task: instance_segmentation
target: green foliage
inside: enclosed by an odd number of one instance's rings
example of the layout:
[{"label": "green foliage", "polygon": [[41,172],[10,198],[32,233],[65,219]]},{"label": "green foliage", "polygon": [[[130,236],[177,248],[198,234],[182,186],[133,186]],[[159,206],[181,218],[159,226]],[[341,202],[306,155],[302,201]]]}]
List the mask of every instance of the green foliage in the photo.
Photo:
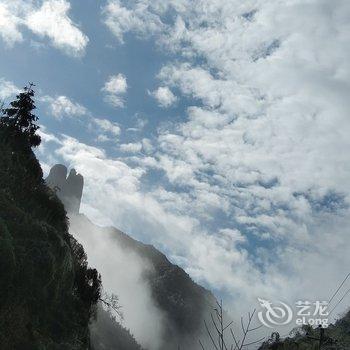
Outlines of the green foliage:
[{"label": "green foliage", "polygon": [[41,168],[31,148],[40,144],[40,138],[36,138],[37,127],[34,122],[38,119],[31,112],[35,107],[32,99],[34,93],[31,86],[19,95],[9,109],[3,111],[4,115],[0,120],[0,301],[0,350],[25,349],[23,350],[87,349],[89,345],[89,335],[88,324],[100,294],[100,277],[96,270],[88,268],[86,256],[83,249],[68,233],[68,222],[64,208],[53,191],[45,185]]},{"label": "green foliage", "polygon": [[88,268],[87,257],[82,245],[75,240],[73,236],[70,236],[70,240],[71,248],[73,252],[75,258],[74,262],[75,266],[75,274],[76,274],[74,287],[77,294],[79,295],[82,302],[89,304],[95,304],[99,301],[101,293],[101,277],[98,273],[96,269]]},{"label": "green foliage", "polygon": [[40,145],[41,139],[36,133],[39,128],[40,127],[34,123],[39,119],[33,112],[35,110],[34,95],[33,84],[29,84],[29,86],[25,87],[23,92],[19,93],[15,101],[11,102],[9,108],[3,109],[3,117],[1,118],[1,122],[2,126],[6,126],[11,137],[16,139],[25,138],[28,143],[31,147],[35,147]]}]

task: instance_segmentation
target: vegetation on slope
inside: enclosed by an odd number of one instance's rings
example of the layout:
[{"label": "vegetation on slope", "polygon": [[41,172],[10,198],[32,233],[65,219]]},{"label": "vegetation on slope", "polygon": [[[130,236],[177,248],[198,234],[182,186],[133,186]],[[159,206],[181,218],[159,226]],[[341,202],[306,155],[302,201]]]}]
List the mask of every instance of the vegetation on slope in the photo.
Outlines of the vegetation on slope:
[{"label": "vegetation on slope", "polygon": [[[339,319],[336,323],[331,325],[322,331],[318,328],[313,328],[310,326],[305,325],[300,328],[298,328],[292,332],[291,336],[285,339],[280,339],[278,332],[273,333],[270,339],[263,343],[259,350],[320,350],[318,349],[327,350],[346,350],[350,349],[350,311],[345,316]],[[321,341],[320,342],[321,332],[323,333]]]},{"label": "vegetation on slope", "polygon": [[109,239],[124,251],[135,253],[143,260],[149,263],[152,268],[144,271],[143,277],[149,286],[155,306],[160,309],[165,316],[162,325],[164,349],[171,350],[180,348],[193,350],[201,348],[198,341],[205,331],[203,321],[209,317],[213,307],[215,307],[216,303],[215,297],[207,290],[194,282],[186,272],[179,267],[171,263],[166,256],[152,246],[135,240],[126,234],[115,228],[111,227],[99,227],[95,225],[83,214],[79,214],[71,217],[71,226],[72,232],[84,231],[77,235],[92,233],[98,234],[101,239]]},{"label": "vegetation on slope", "polygon": [[53,192],[45,185],[41,168],[32,150],[40,144],[40,138],[37,134],[37,118],[33,113],[35,107],[33,99],[34,92],[30,84],[8,108],[3,110],[0,122],[0,301],[0,346],[1,350],[14,349],[28,350],[33,349],[87,349],[89,345],[89,334],[88,325],[96,303],[100,296],[100,278],[96,270],[88,268],[86,256],[82,247],[68,234],[68,224],[64,207]]},{"label": "vegetation on slope", "polygon": [[115,318],[110,310],[105,310],[100,304],[98,307],[96,319],[92,322],[90,326],[91,338],[91,344],[92,350],[112,350],[116,349],[127,350],[142,350],[141,346],[138,344],[130,332],[123,327]]}]

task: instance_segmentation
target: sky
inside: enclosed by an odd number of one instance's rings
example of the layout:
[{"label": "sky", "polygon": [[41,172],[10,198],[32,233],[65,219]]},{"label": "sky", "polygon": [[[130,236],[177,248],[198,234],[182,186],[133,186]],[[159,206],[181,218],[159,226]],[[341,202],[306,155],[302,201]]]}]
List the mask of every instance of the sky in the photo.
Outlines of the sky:
[{"label": "sky", "polygon": [[[350,119],[350,2],[346,0],[128,0],[0,0],[0,99],[7,104],[18,90],[29,82],[36,84],[37,113],[40,118],[42,144],[36,152],[46,174],[54,163],[63,163],[83,174],[85,181],[82,212],[100,225],[113,225],[137,239],[155,246],[187,271],[193,279],[214,291],[233,310],[244,312],[256,305],[258,297],[293,302],[300,300],[328,300],[333,291],[349,271]],[[349,297],[335,310],[334,317],[345,310]]]}]

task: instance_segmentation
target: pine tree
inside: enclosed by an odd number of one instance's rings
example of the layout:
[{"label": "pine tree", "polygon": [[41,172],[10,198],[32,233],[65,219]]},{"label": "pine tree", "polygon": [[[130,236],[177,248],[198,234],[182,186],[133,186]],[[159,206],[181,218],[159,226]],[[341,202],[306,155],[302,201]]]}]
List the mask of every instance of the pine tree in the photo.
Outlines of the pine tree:
[{"label": "pine tree", "polygon": [[35,93],[33,89],[34,84],[30,83],[29,86],[24,87],[24,90],[16,96],[16,100],[10,103],[10,107],[2,110],[3,116],[0,120],[0,124],[7,126],[12,135],[15,136],[23,135],[26,139],[31,147],[35,147],[39,146],[41,142],[41,138],[36,133],[39,127],[36,123],[38,118],[33,112],[36,108],[34,101],[34,97]]}]

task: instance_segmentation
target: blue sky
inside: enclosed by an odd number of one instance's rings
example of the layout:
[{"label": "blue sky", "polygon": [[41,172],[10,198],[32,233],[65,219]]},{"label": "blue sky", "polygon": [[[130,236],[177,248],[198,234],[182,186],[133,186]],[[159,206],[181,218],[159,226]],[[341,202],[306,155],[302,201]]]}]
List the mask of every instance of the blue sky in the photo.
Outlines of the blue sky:
[{"label": "blue sky", "polygon": [[[38,89],[49,95],[66,95],[73,101],[84,106],[94,115],[107,118],[115,122],[122,124],[124,128],[134,127],[137,121],[137,117],[146,119],[150,124],[148,132],[152,132],[159,121],[168,118],[176,118],[184,109],[178,108],[168,110],[166,114],[157,107],[157,103],[151,99],[146,91],[154,89],[157,85],[157,80],[155,76],[165,61],[165,55],[155,47],[154,42],[147,40],[141,40],[131,37],[128,41],[128,45],[117,45],[116,40],[107,28],[102,24],[99,12],[102,7],[95,2],[87,1],[83,6],[77,2],[72,4],[70,13],[84,28],[84,32],[94,40],[93,44],[87,45],[85,54],[81,57],[72,57],[63,51],[51,48],[47,39],[40,40],[29,32],[25,32],[25,40],[10,49],[2,44],[1,51],[1,65],[13,82],[20,86],[31,80],[37,85]],[[126,108],[116,109],[103,102],[103,95],[101,89],[108,78],[119,73],[125,75],[128,81],[127,104]],[[52,125],[55,120],[49,116],[42,116],[42,122],[49,127],[60,128],[61,123]],[[85,137],[83,130],[77,130],[72,136]],[[125,135],[120,135],[127,141],[132,139],[132,135]],[[75,120],[70,119],[72,126],[77,127]]]},{"label": "blue sky", "polygon": [[[147,243],[152,243],[185,269],[193,278],[226,298],[231,307],[245,309],[259,297],[280,298],[291,301],[300,298],[327,298],[335,284],[348,272],[349,176],[349,81],[350,76],[349,25],[350,4],[346,1],[276,1],[172,0],[94,1],[42,0],[38,1],[0,0],[0,97],[8,102],[18,88],[30,81],[36,84],[43,143],[37,153],[46,172],[55,162],[62,162],[82,173],[86,180],[82,210],[95,222],[115,226]],[[323,266],[323,279],[318,279],[320,266]]]}]

